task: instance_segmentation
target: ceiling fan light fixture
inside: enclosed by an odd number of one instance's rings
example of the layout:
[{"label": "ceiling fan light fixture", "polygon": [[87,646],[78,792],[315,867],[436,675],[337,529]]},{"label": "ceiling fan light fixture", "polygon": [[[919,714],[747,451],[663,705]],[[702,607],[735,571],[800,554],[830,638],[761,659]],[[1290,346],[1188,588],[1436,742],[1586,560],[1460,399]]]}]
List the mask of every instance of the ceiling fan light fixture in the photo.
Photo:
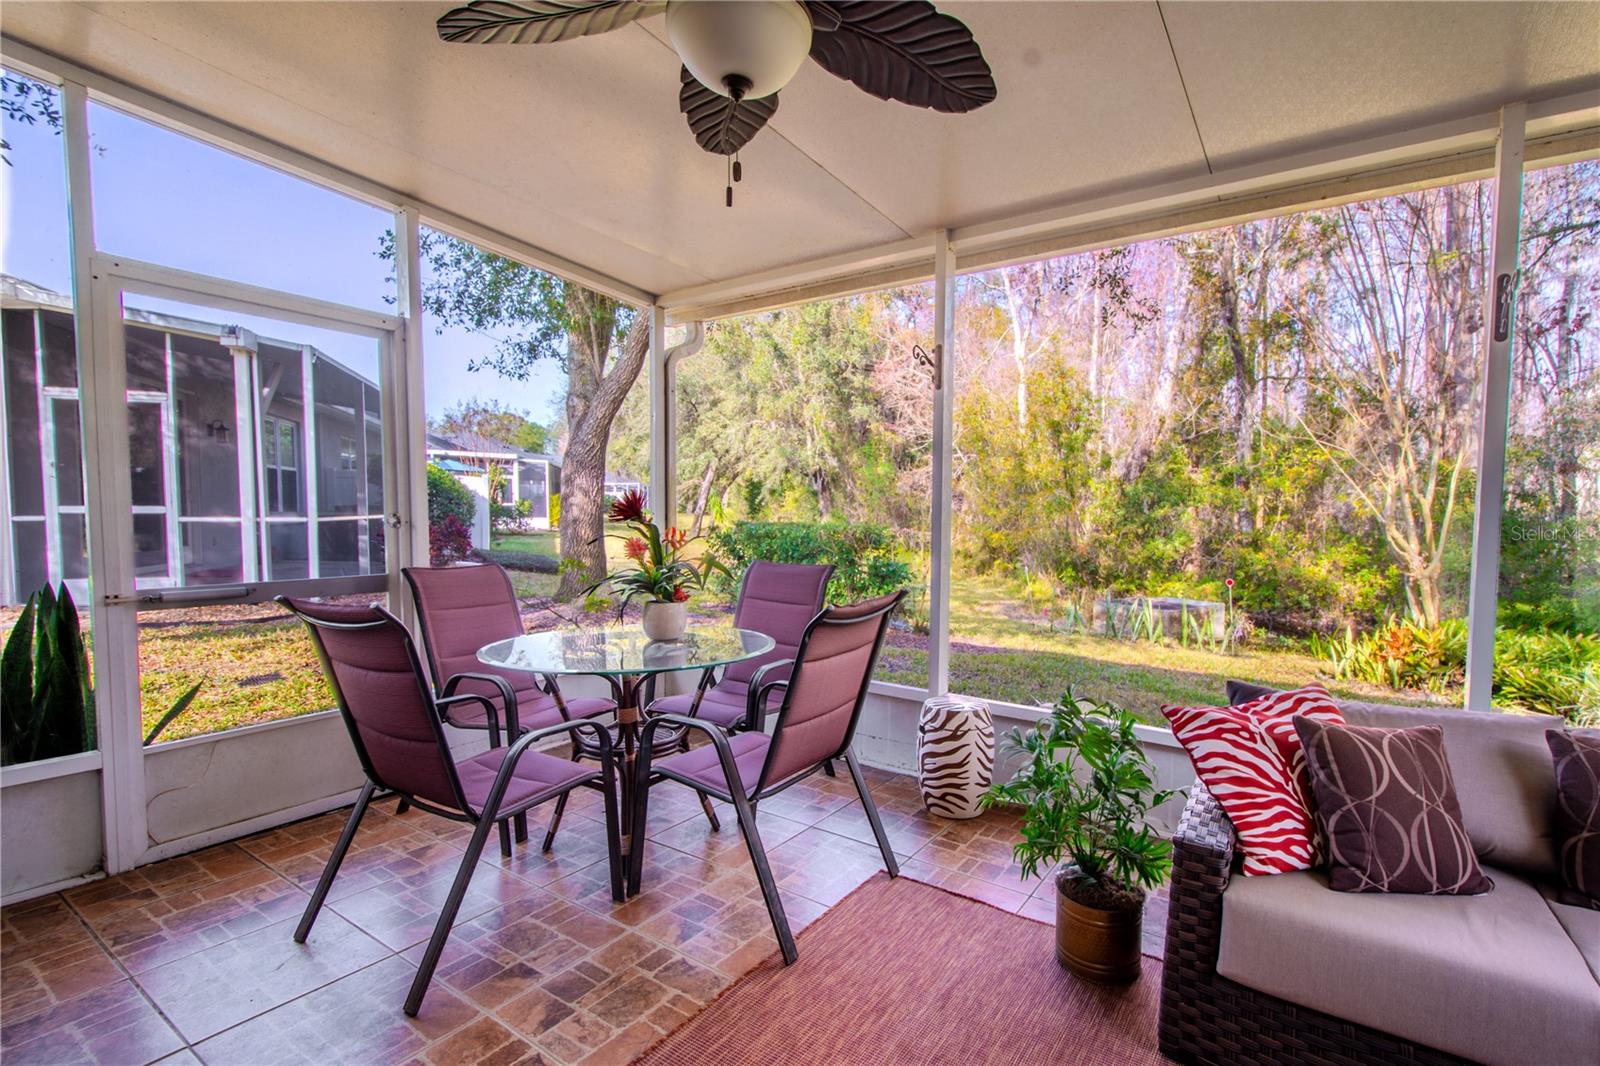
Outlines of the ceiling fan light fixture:
[{"label": "ceiling fan light fixture", "polygon": [[790,81],[811,52],[812,26],[809,14],[799,0],[670,0],[666,12],[666,30],[670,43],[694,78],[711,91],[735,99],[760,99],[778,92]]}]

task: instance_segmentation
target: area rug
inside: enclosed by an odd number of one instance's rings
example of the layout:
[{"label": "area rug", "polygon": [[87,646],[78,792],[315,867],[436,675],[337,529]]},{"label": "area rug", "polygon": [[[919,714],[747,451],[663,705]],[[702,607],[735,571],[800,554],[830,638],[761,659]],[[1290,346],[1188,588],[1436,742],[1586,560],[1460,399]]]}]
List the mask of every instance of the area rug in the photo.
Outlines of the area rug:
[{"label": "area rug", "polygon": [[1129,987],[1106,988],[1072,978],[1054,961],[1054,927],[915,881],[878,875],[835,906],[798,936],[799,961],[786,968],[775,953],[637,1061],[648,1066],[698,1066],[702,1064],[955,1066],[1067,1063],[1089,1066],[1141,1066],[1168,1062],[1156,1049],[1156,1024],[1161,964],[1145,957],[1142,978]]}]

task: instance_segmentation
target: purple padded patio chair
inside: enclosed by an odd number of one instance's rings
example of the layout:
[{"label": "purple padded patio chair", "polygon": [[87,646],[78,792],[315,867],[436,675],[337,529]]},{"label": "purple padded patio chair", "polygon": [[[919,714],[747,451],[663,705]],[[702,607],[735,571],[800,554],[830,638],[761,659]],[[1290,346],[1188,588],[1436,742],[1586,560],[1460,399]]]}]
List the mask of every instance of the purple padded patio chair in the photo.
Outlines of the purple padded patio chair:
[{"label": "purple padded patio chair", "polygon": [[[480,675],[505,681],[516,695],[515,710],[503,716],[511,741],[523,730],[539,729],[565,721],[594,717],[616,711],[615,700],[597,697],[564,698],[554,678],[492,667],[477,661],[477,650],[490,643],[524,633],[516,597],[507,572],[498,564],[438,568],[408,567],[401,570],[411,588],[417,609],[434,690],[442,693],[451,680],[462,675]],[[490,728],[482,701],[469,706],[458,706],[449,711],[448,724],[464,728]],[[480,696],[500,706],[499,689],[488,681],[468,678],[452,690]],[[549,852],[565,808],[565,795],[559,799],[542,847]],[[573,735],[572,760],[595,756],[594,750]],[[517,841],[526,840],[525,818],[517,823]]]},{"label": "purple padded patio chair", "polygon": [[[437,700],[429,686],[410,635],[396,617],[380,607],[336,605],[279,597],[275,600],[305,622],[367,780],[293,936],[304,944],[376,790],[391,790],[422,811],[475,826],[405,1003],[405,1013],[416,1016],[492,826],[498,825],[503,853],[510,854],[509,821],[541,803],[566,797],[575,787],[597,787],[604,798],[613,899],[624,900],[614,763],[607,729],[592,720],[558,721],[522,734],[510,747],[499,746],[501,708],[511,717],[516,711],[516,693],[502,678],[481,674],[456,674]],[[457,762],[441,727],[447,712],[474,702],[486,716],[494,748]],[[598,769],[532,750],[533,745],[556,734],[590,731],[601,757]],[[498,701],[477,693],[454,691],[471,680],[497,693]]]},{"label": "purple padded patio chair", "polygon": [[[702,718],[667,714],[652,719],[645,727],[636,764],[634,826],[629,862],[629,893],[638,893],[642,876],[648,797],[652,779],[675,781],[734,806],[786,965],[797,960],[797,951],[756,825],[755,810],[759,801],[793,786],[838,757],[845,760],[890,876],[898,877],[898,866],[850,744],[891,615],[905,595],[904,591],[852,605],[829,608],[816,615],[802,633],[788,680],[774,677],[785,664],[771,664],[751,679],[755,707],[781,689],[776,723],[771,736],[756,729],[732,734]],[[680,728],[706,733],[711,743],[652,763],[653,734],[659,728]]]},{"label": "purple padded patio chair", "polygon": [[751,679],[760,671],[769,682],[787,678],[806,627],[823,607],[834,566],[790,564],[758,561],[751,564],[743,579],[733,619],[734,626],[763,633],[775,640],[775,647],[763,655],[728,666],[720,680],[715,680],[713,669],[704,671],[694,692],[657,698],[648,705],[648,714],[679,714],[706,720],[728,731],[759,729],[765,712],[775,708],[770,699],[778,694],[775,688],[769,696],[769,707],[759,711],[752,702]]}]

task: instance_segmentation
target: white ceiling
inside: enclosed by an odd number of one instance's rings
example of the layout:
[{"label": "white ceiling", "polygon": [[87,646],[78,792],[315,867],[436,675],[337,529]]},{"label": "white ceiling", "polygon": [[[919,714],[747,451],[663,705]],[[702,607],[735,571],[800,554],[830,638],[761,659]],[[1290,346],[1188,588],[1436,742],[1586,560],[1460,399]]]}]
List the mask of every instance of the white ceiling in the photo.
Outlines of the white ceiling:
[{"label": "white ceiling", "polygon": [[1060,203],[1268,160],[1305,148],[1473,115],[1506,102],[1600,88],[1600,5],[1589,3],[941,3],[971,27],[995,71],[999,100],[974,114],[947,116],[876,100],[809,63],[781,94],[778,114],[742,155],[745,175],[732,210],[723,207],[724,160],[698,150],[677,108],[678,64],[657,18],[606,35],[545,46],[450,45],[438,41],[432,23],[450,2],[171,3],[7,2],[5,35],[235,125],[656,294]]}]

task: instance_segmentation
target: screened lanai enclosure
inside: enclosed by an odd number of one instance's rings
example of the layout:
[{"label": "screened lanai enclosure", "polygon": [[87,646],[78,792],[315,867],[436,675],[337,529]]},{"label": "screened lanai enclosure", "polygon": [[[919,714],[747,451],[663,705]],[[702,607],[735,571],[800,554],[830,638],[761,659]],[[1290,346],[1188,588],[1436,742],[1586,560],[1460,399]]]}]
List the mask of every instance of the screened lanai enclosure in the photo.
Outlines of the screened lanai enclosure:
[{"label": "screened lanai enclosure", "polygon": [[[924,112],[864,111],[820,70],[802,68],[773,129],[742,154],[744,179],[729,209],[715,159],[681,141],[677,109],[654,92],[655,74],[677,68],[654,22],[540,51],[447,48],[424,5],[305,6],[284,20],[268,5],[119,7],[42,3],[15,10],[5,29],[11,198],[35,219],[8,243],[5,298],[5,600],[60,581],[81,597],[97,680],[95,750],[5,772],[7,810],[74,810],[72,843],[8,832],[7,895],[162,857],[345,801],[357,780],[335,717],[250,711],[252,725],[144,748],[138,739],[192,675],[163,677],[162,621],[241,611],[282,591],[398,597],[398,568],[428,557],[422,466],[442,445],[427,438],[428,386],[449,354],[424,245],[444,238],[585,285],[648,318],[648,352],[634,388],[648,420],[647,454],[617,456],[653,499],[692,503],[698,470],[678,471],[679,439],[708,322],[804,302],[929,284],[904,336],[878,358],[904,381],[932,489],[908,495],[906,543],[921,553],[912,588],[927,634],[923,683],[875,682],[862,749],[869,761],[907,768],[914,703],[950,686],[952,411],[965,374],[955,281],[1015,264],[1475,179],[1491,188],[1480,286],[1486,326],[1473,334],[1476,476],[1485,487],[1503,466],[1510,308],[1494,280],[1516,272],[1520,173],[1595,156],[1599,119],[1591,10],[1582,4],[1470,5],[1438,19],[1420,5],[959,5],[998,74],[999,101],[959,121]],[[1453,565],[1471,578],[1466,703],[1490,706],[1501,495],[1479,490]],[[541,98],[539,149],[445,103],[463,93],[482,99]],[[324,72],[352,68],[410,69],[430,90],[405,114],[377,83],[333,83]],[[660,162],[648,206],[633,169],[587,167],[626,141]],[[259,235],[249,255],[223,255],[205,234],[231,226]],[[239,55],[225,70],[178,61],[202,38]],[[1152,750],[1181,776],[1186,764],[1163,729],[1146,726]],[[516,490],[542,503],[571,484],[518,475]],[[241,683],[219,678],[202,687],[201,703]],[[1018,722],[1038,716],[1026,703],[997,701]],[[309,649],[295,636],[291,658],[313,673]],[[1364,40],[1394,41],[1395,56],[1367,53]],[[589,144],[607,122],[633,134]],[[293,68],[291,99],[268,87]],[[1060,110],[1061,99],[1098,100],[1097,108]],[[609,473],[601,495],[629,487]]]},{"label": "screened lanai enclosure", "polygon": [[[0,631],[44,588],[67,590],[79,611],[89,673],[76,740],[0,768],[0,884],[6,904],[30,906],[179,857],[197,867],[269,838],[299,903],[367,779],[307,628],[272,602],[281,596],[385,606],[420,640],[419,595],[401,571],[459,560],[440,546],[429,474],[484,484],[508,471],[497,559],[604,543],[606,508],[636,489],[658,519],[748,563],[802,542],[853,552],[833,580],[856,599],[903,590],[861,705],[852,745],[890,827],[802,804],[761,806],[791,833],[776,864],[780,890],[817,892],[810,923],[894,854],[975,886],[998,863],[1004,908],[1048,918],[1009,856],[1012,828],[931,829],[917,794],[919,711],[930,697],[984,702],[999,733],[1041,722],[1069,684],[1138,711],[1134,734],[1163,788],[1191,789],[1196,771],[1159,707],[1225,696],[1223,682],[1328,683],[1340,699],[1591,727],[1600,713],[1600,360],[1600,8],[1591,3],[940,3],[979,43],[992,92],[966,67],[946,87],[962,106],[907,106],[819,46],[726,154],[703,125],[706,105],[749,118],[744,80],[701,97],[675,40],[691,1],[629,6],[614,30],[525,46],[446,21],[447,3],[46,3],[8,4],[1,40],[6,238],[1,268]],[[580,589],[609,562],[601,546],[582,559],[511,572],[512,609],[530,631],[594,629],[623,615]],[[605,904],[603,813],[576,799],[565,830],[594,861],[576,873],[521,841],[508,878],[548,860],[573,906]],[[334,891],[322,930],[445,896],[444,868],[400,811],[383,824],[417,851],[361,860],[374,884],[429,849],[413,897],[360,914]],[[733,806],[686,806],[661,853],[722,861]],[[565,1063],[633,1030],[572,1022],[538,1052]],[[248,1014],[174,1032],[241,1058],[261,1018]],[[442,424],[465,408],[540,423],[530,438]],[[695,622],[731,622],[738,581],[696,592]],[[865,7],[807,3],[817,35],[851,31]],[[441,721],[455,758],[490,753],[490,731]],[[371,972],[414,968],[418,952],[376,936]],[[568,700],[626,696],[614,678],[563,677]],[[241,927],[287,920],[277,898],[251,902]],[[1181,794],[1157,806],[1149,824],[1170,836],[1185,805]],[[1407,646],[1371,668],[1353,665],[1358,643]],[[1448,655],[1450,668],[1402,690],[1397,662],[1419,670]],[[662,679],[659,696],[689,696],[694,676]],[[854,788],[843,761],[819,794]],[[745,957],[710,931],[724,969]]]},{"label": "screened lanai enclosure", "polygon": [[[248,329],[127,307],[124,311],[135,587],[139,589],[248,583],[382,572],[384,568],[382,437],[378,385],[310,345],[259,337]],[[9,559],[3,602],[16,604],[43,585],[67,584],[80,598],[87,598],[88,550],[80,407],[71,298],[7,276],[0,280],[0,304],[5,314],[5,413],[11,478]]]}]

